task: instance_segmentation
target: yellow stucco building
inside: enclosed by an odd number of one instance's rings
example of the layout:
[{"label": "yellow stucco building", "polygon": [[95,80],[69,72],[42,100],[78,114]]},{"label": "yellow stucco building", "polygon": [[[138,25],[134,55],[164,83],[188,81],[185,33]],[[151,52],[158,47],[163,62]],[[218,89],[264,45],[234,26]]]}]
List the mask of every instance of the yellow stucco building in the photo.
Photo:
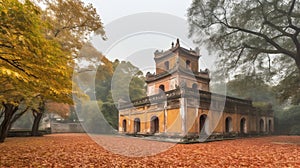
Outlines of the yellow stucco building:
[{"label": "yellow stucco building", "polygon": [[146,73],[147,93],[147,97],[128,103],[119,103],[119,132],[126,134],[138,134],[166,136],[187,137],[198,138],[203,135],[209,138],[222,137],[231,137],[258,134],[267,134],[273,132],[274,119],[272,109],[263,111],[253,107],[251,100],[245,100],[227,96],[211,93],[209,87],[210,79],[208,70],[198,71],[200,54],[198,49],[186,49],[180,46],[179,39],[174,46],[172,42],[172,47],[166,51],[155,51],[154,56],[156,67],[156,74]]}]

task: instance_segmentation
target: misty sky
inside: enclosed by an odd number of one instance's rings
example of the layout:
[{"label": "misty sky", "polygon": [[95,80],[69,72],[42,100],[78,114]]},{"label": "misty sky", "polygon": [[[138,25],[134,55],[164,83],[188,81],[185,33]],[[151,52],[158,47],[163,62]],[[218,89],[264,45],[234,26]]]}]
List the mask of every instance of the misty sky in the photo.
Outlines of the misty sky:
[{"label": "misty sky", "polygon": [[[141,0],[128,0],[124,1],[118,0],[84,0],[84,2],[93,4],[102,19],[108,40],[104,41],[99,37],[93,37],[92,42],[96,48],[104,54],[109,59],[113,61],[114,59],[125,60],[129,61],[133,64],[138,67],[144,72],[151,71],[153,72],[154,66],[153,54],[155,50],[168,50],[171,46],[171,42],[175,42],[176,38],[180,38],[182,46],[193,49],[197,46],[188,37],[187,10],[192,2],[192,0],[176,1],[172,0],[153,0],[149,1]],[[207,68],[212,69],[213,61],[204,48],[200,46],[201,50],[200,69],[204,69]]]}]

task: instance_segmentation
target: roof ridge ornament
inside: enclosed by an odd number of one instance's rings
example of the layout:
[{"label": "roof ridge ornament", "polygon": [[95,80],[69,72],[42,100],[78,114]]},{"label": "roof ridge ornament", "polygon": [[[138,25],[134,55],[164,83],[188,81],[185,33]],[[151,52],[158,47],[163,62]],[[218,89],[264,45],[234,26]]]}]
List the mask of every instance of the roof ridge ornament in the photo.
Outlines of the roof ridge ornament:
[{"label": "roof ridge ornament", "polygon": [[179,38],[177,38],[176,43],[176,47],[180,47],[180,43]]}]

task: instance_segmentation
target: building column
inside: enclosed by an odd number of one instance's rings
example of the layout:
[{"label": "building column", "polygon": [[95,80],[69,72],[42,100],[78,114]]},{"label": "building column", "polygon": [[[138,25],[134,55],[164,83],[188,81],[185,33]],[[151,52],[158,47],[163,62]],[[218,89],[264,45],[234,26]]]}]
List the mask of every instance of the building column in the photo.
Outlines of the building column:
[{"label": "building column", "polygon": [[186,98],[180,98],[180,113],[182,124],[182,131],[183,135],[186,135],[187,131],[186,126]]},{"label": "building column", "polygon": [[164,131],[166,134],[167,130],[167,101],[166,99],[164,106]]}]

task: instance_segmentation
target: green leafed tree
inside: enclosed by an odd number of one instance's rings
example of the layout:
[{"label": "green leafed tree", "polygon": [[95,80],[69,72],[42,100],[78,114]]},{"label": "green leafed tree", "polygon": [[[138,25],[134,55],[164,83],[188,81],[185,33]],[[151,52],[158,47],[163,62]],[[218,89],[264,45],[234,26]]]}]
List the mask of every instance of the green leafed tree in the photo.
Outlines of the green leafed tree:
[{"label": "green leafed tree", "polygon": [[255,76],[239,74],[241,75],[236,75],[235,78],[227,83],[227,91],[228,95],[245,99],[249,99],[255,102],[274,103],[276,100],[275,94],[272,89],[272,87],[266,84],[263,79],[256,75],[253,75]]},{"label": "green leafed tree", "polygon": [[278,125],[276,128],[277,128],[277,132],[281,133],[281,134],[300,135],[300,122],[299,124],[300,116],[300,106],[298,105],[296,106],[291,106],[280,111],[278,113],[276,117],[276,118]]},{"label": "green leafed tree", "polygon": [[281,102],[285,102],[286,100],[290,101],[290,103],[294,105],[298,105],[300,101],[300,75],[297,71],[293,71],[295,72],[290,73],[282,80],[280,82],[275,88],[274,86],[274,90],[276,90],[276,92],[280,101]]},{"label": "green leafed tree", "polygon": [[129,62],[116,60],[113,62],[109,61],[107,58],[103,57],[102,60],[102,64],[100,64],[97,70],[95,82],[95,86],[96,96],[97,100],[101,101],[102,103],[100,108],[102,113],[106,120],[113,128],[117,129],[118,125],[118,113],[117,104],[119,100],[126,101],[130,102],[131,100],[135,100],[146,96],[145,87],[145,80],[141,71],[136,67]]},{"label": "green leafed tree", "polygon": [[[285,100],[293,98],[295,94],[300,94],[300,83],[293,83],[293,88],[284,86],[288,79],[299,77],[300,71],[300,11],[300,0],[206,0],[194,0],[188,11],[188,19],[190,26],[190,34],[199,44],[206,45],[210,51],[217,51],[219,55],[219,66],[226,70],[226,75],[233,71],[240,70],[243,72],[262,72],[268,77],[273,77],[277,81],[284,80],[279,83],[285,92],[290,89],[294,94],[286,94]],[[291,82],[295,82],[299,80],[288,80]],[[294,102],[299,104],[299,100]]]},{"label": "green leafed tree", "polygon": [[126,101],[130,101],[138,99],[143,97],[146,96],[145,87],[145,79],[142,72],[136,67],[129,62],[123,61],[119,62],[118,60],[115,60],[113,64],[114,66],[114,71],[112,79],[111,87],[111,91],[113,95],[113,98],[117,101],[121,99]]}]

